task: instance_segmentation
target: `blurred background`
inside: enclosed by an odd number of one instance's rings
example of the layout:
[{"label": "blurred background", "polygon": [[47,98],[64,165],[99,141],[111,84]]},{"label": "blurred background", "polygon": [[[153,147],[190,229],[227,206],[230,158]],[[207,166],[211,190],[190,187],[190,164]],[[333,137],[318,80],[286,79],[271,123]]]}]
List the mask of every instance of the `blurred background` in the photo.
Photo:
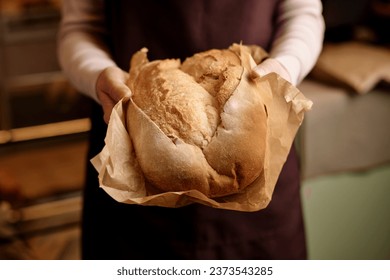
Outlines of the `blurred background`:
[{"label": "blurred background", "polygon": [[[313,110],[306,114],[304,122],[298,134],[296,143],[302,158],[302,194],[309,254],[309,259],[390,259],[390,131],[388,121],[390,117],[390,60],[389,37],[390,1],[382,0],[323,0],[325,18],[327,26],[323,52],[315,68],[299,87],[306,96],[314,102]],[[62,73],[56,57],[56,39],[60,18],[61,0],[0,0],[0,259],[80,259],[80,216],[89,126],[89,100],[74,90]]]},{"label": "blurred background", "polygon": [[89,122],[88,118],[89,106],[87,99],[75,91],[61,72],[56,55],[56,39],[60,18],[61,0],[0,0],[0,224],[0,259],[79,259],[79,251],[80,193],[83,185],[87,145],[86,136],[89,129]]}]

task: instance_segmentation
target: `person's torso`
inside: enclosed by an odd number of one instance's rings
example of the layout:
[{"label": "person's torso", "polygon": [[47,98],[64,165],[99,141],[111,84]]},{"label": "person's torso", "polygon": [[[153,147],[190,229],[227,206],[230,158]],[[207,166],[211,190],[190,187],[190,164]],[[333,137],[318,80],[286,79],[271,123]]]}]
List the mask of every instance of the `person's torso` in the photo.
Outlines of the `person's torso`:
[{"label": "person's torso", "polygon": [[214,48],[228,48],[232,43],[257,44],[268,50],[274,31],[274,24],[276,10],[279,0],[166,0],[152,0],[134,1],[120,0],[110,1],[105,1],[107,25],[109,37],[108,41],[115,60],[122,69],[128,70],[130,59],[133,53],[144,47],[149,49],[149,59],[176,58],[184,59],[194,53]]},{"label": "person's torso", "polygon": [[[291,152],[286,162],[271,202],[267,209],[251,213],[222,210],[195,204],[177,209],[121,204],[115,201],[96,186],[97,180],[96,172],[90,164],[89,179],[92,183],[87,187],[85,203],[84,228],[88,229],[84,239],[87,254],[100,254],[106,258],[198,258],[202,259],[295,258],[304,257],[303,247],[304,242],[299,197],[299,172],[295,153]],[[144,47],[149,48],[148,59],[177,58],[183,59],[195,53],[213,48],[228,48],[232,43],[257,44],[268,50],[274,31],[273,23],[278,0],[148,0],[138,1],[118,0],[106,1],[107,19],[109,35],[108,40],[115,62],[127,72],[132,54]],[[92,148],[89,155],[94,155],[103,148],[106,128],[100,107],[95,103],[96,114],[92,120]],[[145,233],[157,236],[149,239],[151,251],[145,251],[145,246],[142,242],[145,238]],[[106,242],[107,238],[112,237],[111,242]],[[94,220],[89,215],[100,218]],[[96,259],[96,255],[87,256]],[[96,250],[96,242],[100,245]]]}]

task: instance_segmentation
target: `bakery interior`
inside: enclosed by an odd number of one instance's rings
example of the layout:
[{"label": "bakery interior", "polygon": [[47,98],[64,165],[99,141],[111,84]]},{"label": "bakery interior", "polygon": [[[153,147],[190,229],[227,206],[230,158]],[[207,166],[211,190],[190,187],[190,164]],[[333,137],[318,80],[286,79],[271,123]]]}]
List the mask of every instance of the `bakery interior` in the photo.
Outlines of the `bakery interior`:
[{"label": "bakery interior", "polygon": [[[386,0],[323,0],[324,16],[327,27],[323,51],[314,69],[298,87],[314,104],[312,110],[307,112],[295,142],[300,153],[302,174],[302,197],[309,259],[358,259],[371,260],[390,259],[390,133],[388,121],[390,117],[390,1]],[[89,100],[73,88],[61,71],[56,56],[56,36],[60,20],[61,0],[0,0],[0,259],[43,260],[59,260],[80,259],[80,217],[89,125]]]}]

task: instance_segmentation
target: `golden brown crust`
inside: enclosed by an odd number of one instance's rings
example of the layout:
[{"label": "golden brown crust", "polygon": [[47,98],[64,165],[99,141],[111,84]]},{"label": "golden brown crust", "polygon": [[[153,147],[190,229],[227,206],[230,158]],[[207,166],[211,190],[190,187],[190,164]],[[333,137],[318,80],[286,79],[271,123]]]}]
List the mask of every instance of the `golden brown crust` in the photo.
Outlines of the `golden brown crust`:
[{"label": "golden brown crust", "polygon": [[128,84],[133,93],[132,100],[128,109],[127,125],[135,150],[138,161],[145,176],[153,185],[164,191],[181,191],[196,189],[210,197],[217,197],[236,193],[250,184],[260,175],[264,162],[266,131],[266,115],[259,88],[248,78],[250,70],[247,66],[242,65],[241,52],[248,52],[246,48],[237,46],[226,50],[212,50],[197,54],[181,63],[177,60],[160,60],[149,62],[144,49],[133,56]]}]

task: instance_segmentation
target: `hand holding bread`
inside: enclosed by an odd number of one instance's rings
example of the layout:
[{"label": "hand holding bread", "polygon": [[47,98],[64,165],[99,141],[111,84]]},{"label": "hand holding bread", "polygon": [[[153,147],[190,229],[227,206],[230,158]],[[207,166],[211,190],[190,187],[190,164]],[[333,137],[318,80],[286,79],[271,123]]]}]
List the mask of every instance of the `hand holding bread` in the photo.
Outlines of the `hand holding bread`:
[{"label": "hand holding bread", "polygon": [[111,66],[102,71],[98,77],[96,84],[96,90],[97,96],[102,106],[104,114],[104,119],[106,123],[108,123],[113,108],[123,97],[132,95],[129,89],[126,85],[126,82],[128,78],[128,73],[123,71],[118,67]]},{"label": "hand holding bread", "polygon": [[131,95],[120,100],[113,108],[106,135],[104,149],[90,161],[99,173],[99,184],[112,198],[121,203],[168,207],[179,207],[194,203],[199,203],[213,207],[241,211],[257,211],[266,207],[270,201],[279,175],[304,116],[304,112],[310,109],[312,104],[300,91],[276,73],[258,73],[255,67],[269,61],[267,54],[259,47],[234,44],[227,49],[207,51],[193,55],[182,62],[176,59],[148,61],[146,48],[133,55],[127,83]]}]

